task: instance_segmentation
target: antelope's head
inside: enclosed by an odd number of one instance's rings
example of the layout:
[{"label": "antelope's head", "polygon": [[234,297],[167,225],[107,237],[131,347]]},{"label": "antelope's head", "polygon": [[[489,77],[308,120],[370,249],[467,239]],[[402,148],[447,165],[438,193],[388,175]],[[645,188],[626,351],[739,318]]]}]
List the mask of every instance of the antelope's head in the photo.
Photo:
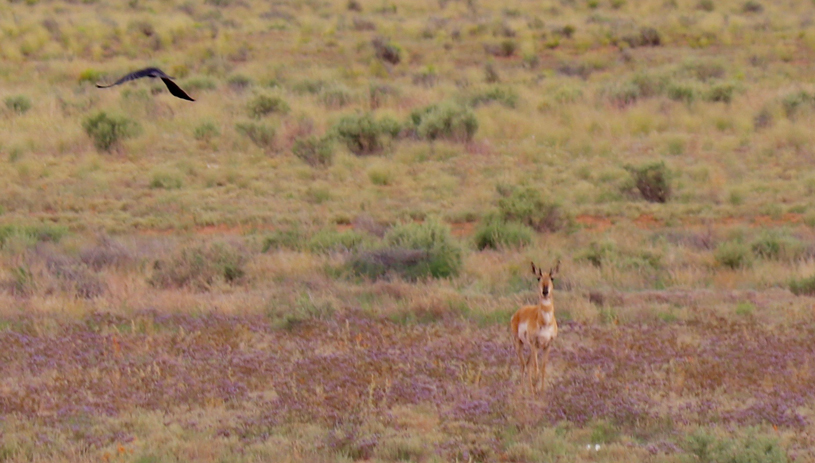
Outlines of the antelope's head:
[{"label": "antelope's head", "polygon": [[553,285],[555,278],[555,276],[559,270],[560,260],[558,260],[555,266],[545,273],[544,273],[540,267],[535,266],[534,262],[531,263],[532,271],[539,283],[538,287],[539,289],[539,295],[543,303],[547,304],[551,303],[551,298],[553,290]]}]

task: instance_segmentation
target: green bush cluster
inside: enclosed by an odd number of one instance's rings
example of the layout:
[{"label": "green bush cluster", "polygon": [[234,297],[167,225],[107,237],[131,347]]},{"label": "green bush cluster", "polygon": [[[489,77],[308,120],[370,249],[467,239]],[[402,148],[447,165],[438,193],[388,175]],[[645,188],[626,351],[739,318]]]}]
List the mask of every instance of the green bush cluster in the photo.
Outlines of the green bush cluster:
[{"label": "green bush cluster", "polygon": [[292,147],[292,152],[294,156],[302,160],[313,167],[322,166],[328,166],[332,164],[333,160],[334,151],[332,138],[328,136],[324,137],[318,137],[313,135],[304,138],[296,139]]},{"label": "green bush cluster", "polygon": [[399,134],[401,127],[399,123],[392,119],[388,118],[375,119],[372,113],[345,115],[338,122],[333,129],[339,139],[344,142],[351,152],[358,155],[364,155],[377,154],[385,149],[388,139],[392,140]]},{"label": "green bush cluster", "polygon": [[245,267],[249,260],[249,254],[240,247],[222,242],[214,242],[194,246],[184,247],[168,258],[155,261],[153,267],[153,273],[149,280],[150,285],[162,288],[175,288],[186,287],[199,290],[207,290],[219,282],[230,284],[238,283],[245,275]]},{"label": "green bush cluster", "polygon": [[250,117],[257,119],[260,119],[272,113],[286,114],[290,111],[290,107],[287,102],[280,97],[275,95],[268,95],[263,94],[258,95],[247,104],[247,111]]},{"label": "green bush cluster", "polygon": [[5,98],[4,102],[8,110],[9,110],[17,114],[23,114],[30,110],[32,106],[32,102],[27,96],[23,95],[16,95]]},{"label": "green bush cluster", "polygon": [[639,166],[626,166],[626,170],[630,173],[634,185],[644,199],[650,202],[665,203],[670,199],[672,191],[670,183],[670,173],[664,163],[661,161],[656,163],[650,163]]},{"label": "green bush cluster", "polygon": [[431,140],[442,139],[460,142],[466,142],[472,139],[478,128],[478,122],[474,112],[465,106],[451,102],[444,102],[437,105],[432,105],[412,112],[410,116],[410,122],[420,138]]},{"label": "green bush cluster", "polygon": [[120,144],[123,140],[134,137],[141,132],[141,127],[137,122],[122,116],[110,116],[104,112],[100,112],[96,114],[88,117],[84,120],[82,125],[88,136],[92,138],[94,145],[98,150],[109,152]]},{"label": "green bush cluster", "polygon": [[469,97],[469,104],[474,107],[492,102],[496,102],[509,108],[515,108],[519,100],[519,93],[512,87],[492,86],[491,87],[475,93]]},{"label": "green bush cluster", "polygon": [[358,252],[349,257],[347,266],[353,274],[375,279],[396,275],[404,279],[415,280],[432,277],[443,278],[458,275],[463,265],[463,251],[450,234],[449,227],[435,220],[430,220],[423,223],[410,223],[396,226],[386,234],[380,246],[374,249]]},{"label": "green bush cluster", "polygon": [[560,230],[569,225],[570,220],[563,212],[560,204],[556,201],[544,198],[540,191],[532,187],[525,186],[511,188],[507,191],[498,191],[502,194],[498,201],[498,207],[501,218],[508,222],[519,222],[541,232],[552,232]]},{"label": "green bush cluster", "polygon": [[497,215],[490,215],[483,220],[475,231],[474,236],[474,242],[477,249],[481,250],[488,249],[519,248],[531,244],[534,236],[534,231],[526,225],[517,222],[507,221]]},{"label": "green bush cluster", "polygon": [[235,126],[236,131],[246,137],[257,146],[264,149],[269,150],[273,148],[275,144],[275,138],[276,132],[274,128],[266,124],[249,122],[245,122],[243,123],[237,123]]}]

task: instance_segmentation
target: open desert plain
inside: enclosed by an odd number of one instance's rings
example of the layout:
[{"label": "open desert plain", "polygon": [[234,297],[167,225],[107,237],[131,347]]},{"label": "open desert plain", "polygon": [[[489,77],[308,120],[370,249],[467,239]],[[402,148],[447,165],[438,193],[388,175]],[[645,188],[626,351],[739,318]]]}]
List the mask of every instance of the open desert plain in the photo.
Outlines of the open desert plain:
[{"label": "open desert plain", "polygon": [[[815,462],[815,2],[799,0],[3,0],[0,4],[0,462],[678,462]],[[523,376],[509,320],[520,307],[539,303],[545,288],[557,325],[541,388]],[[129,73],[154,66],[172,79],[143,77],[104,89]]]}]

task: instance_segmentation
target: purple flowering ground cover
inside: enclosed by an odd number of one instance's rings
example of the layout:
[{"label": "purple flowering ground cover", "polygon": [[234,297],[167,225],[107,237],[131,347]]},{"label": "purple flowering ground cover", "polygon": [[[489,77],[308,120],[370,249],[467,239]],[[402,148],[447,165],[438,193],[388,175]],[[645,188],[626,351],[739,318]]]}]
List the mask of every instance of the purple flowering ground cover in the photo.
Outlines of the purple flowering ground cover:
[{"label": "purple flowering ground cover", "polygon": [[[505,325],[482,326],[453,317],[428,324],[403,324],[358,313],[337,314],[329,320],[307,320],[281,328],[262,315],[231,316],[215,313],[196,316],[145,312],[129,317],[95,313],[78,321],[56,322],[47,330],[40,329],[41,320],[23,317],[5,322],[0,333],[0,460],[81,460],[160,461],[200,457],[201,445],[212,450],[208,458],[242,461],[354,460],[407,461],[538,461],[576,453],[597,461],[705,459],[692,430],[714,428],[724,433],[758,433],[778,461],[810,459],[815,403],[815,326],[768,327],[753,320],[711,319],[697,322],[591,325],[563,321],[557,347],[553,349],[545,393],[531,399],[519,386],[517,365]],[[174,436],[172,442],[154,440],[155,426]],[[584,450],[592,444],[603,444],[601,451]],[[204,444],[187,448],[178,442],[197,442]]]}]

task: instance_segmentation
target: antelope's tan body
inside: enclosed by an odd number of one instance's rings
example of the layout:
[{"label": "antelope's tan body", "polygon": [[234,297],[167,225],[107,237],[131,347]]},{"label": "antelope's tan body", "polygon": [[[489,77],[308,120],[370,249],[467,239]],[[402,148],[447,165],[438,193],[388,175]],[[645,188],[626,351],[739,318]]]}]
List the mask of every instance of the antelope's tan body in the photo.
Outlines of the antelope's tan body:
[{"label": "antelope's tan body", "polygon": [[[535,391],[535,378],[540,377],[540,389],[543,386],[550,348],[558,332],[558,328],[554,310],[553,293],[554,276],[559,268],[559,260],[557,265],[547,273],[544,273],[532,263],[532,269],[539,281],[538,290],[538,303],[534,305],[523,306],[511,317],[511,330],[517,353],[521,365],[522,381],[531,360],[534,359],[534,375],[530,375],[530,388]],[[541,350],[543,352],[542,367],[539,366],[538,355]],[[529,349],[529,356],[524,357],[525,348]]]}]

